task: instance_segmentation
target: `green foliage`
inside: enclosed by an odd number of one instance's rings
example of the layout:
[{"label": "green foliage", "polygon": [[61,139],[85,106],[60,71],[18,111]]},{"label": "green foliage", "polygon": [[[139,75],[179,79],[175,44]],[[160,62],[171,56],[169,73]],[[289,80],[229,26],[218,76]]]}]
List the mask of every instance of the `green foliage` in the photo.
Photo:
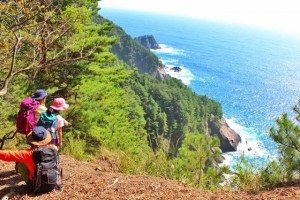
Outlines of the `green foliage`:
[{"label": "green foliage", "polygon": [[[194,105],[189,102],[181,101],[186,105],[179,107],[178,101],[172,100],[175,96],[185,98],[185,92],[192,95],[188,99],[198,98],[195,93],[189,93],[189,89],[181,83],[174,79],[176,84],[169,89],[170,82],[164,82],[158,81],[146,75],[142,76],[121,66],[102,68],[98,67],[95,63],[91,63],[88,67],[87,73],[80,74],[81,83],[73,89],[77,93],[73,108],[70,117],[74,117],[73,128],[73,137],[78,141],[86,141],[85,146],[80,148],[90,155],[97,156],[99,148],[105,148],[110,151],[118,153],[117,161],[119,166],[120,171],[128,173],[141,173],[146,172],[158,176],[166,176],[182,180],[183,176],[188,176],[188,183],[199,187],[205,185],[212,188],[213,183],[220,182],[220,173],[213,174],[211,169],[207,170],[207,165],[213,165],[213,161],[221,155],[220,150],[212,152],[212,148],[217,149],[219,146],[219,139],[213,138],[206,134],[200,134],[196,128],[190,129],[195,131],[188,139],[184,138],[189,126],[197,127],[193,124],[193,119],[198,119],[199,116],[191,116],[189,124],[187,119],[184,124],[184,116],[189,115]],[[186,141],[185,146],[177,145],[180,153],[178,158],[174,155],[169,158],[175,158],[168,160],[171,144],[170,137],[174,133],[168,132],[171,128],[180,130],[185,129],[181,134],[183,134],[181,139]],[[195,161],[200,169],[194,173],[187,175],[190,171],[188,167],[193,167]],[[168,105],[173,107],[169,112],[164,112],[165,107],[167,102],[171,102]],[[187,148],[191,147],[190,143],[193,143],[194,147],[198,151],[193,150],[186,154],[184,152],[188,152]],[[178,119],[174,115],[175,110],[182,117]],[[173,166],[176,172],[170,172],[169,166]],[[206,104],[214,102],[204,98]],[[205,173],[210,172],[207,177],[214,177],[214,179],[206,178]],[[173,120],[179,121],[175,127]],[[147,140],[154,153],[150,149],[146,142]],[[198,176],[198,182],[193,180]],[[201,178],[197,175],[200,170]],[[202,161],[198,163],[199,159],[199,155]],[[174,161],[176,164],[176,170],[174,167]],[[172,127],[168,126],[170,121]],[[193,161],[190,164],[191,156]],[[72,103],[72,99],[68,100]],[[137,78],[132,79],[133,76]],[[211,114],[204,114],[208,116]]]},{"label": "green foliage", "polygon": [[264,168],[260,168],[256,167],[256,165],[247,160],[242,156],[240,162],[236,164],[236,170],[233,175],[230,176],[229,180],[229,184],[232,188],[245,191],[256,192],[263,189],[270,188],[271,188],[284,181],[285,177],[285,173],[282,169],[280,165],[277,161],[272,161],[267,164]]},{"label": "green foliage", "polygon": [[259,172],[261,172],[261,180],[264,188],[267,188],[275,186],[280,183],[284,180],[284,173],[280,167],[279,163],[275,162],[277,161],[273,161],[269,163],[268,164],[265,169],[263,169]]},{"label": "green foliage", "polygon": [[[299,173],[300,169],[299,162],[300,164],[300,140],[299,142],[300,134],[300,129],[299,125],[295,122],[291,121],[286,113],[276,120],[277,126],[270,128],[269,134],[272,139],[279,144],[278,148],[279,156],[279,162],[281,166],[282,170],[286,172],[287,181],[291,181],[295,178],[299,178],[297,174]],[[294,110],[298,116],[294,117],[299,121],[299,112],[299,107],[295,106]],[[300,105],[300,100],[299,103]]]},{"label": "green foliage", "polygon": [[64,144],[62,152],[67,155],[71,156],[77,159],[78,160],[88,160],[92,159],[92,157],[86,154],[85,151],[86,141],[82,140],[77,140],[73,138],[70,134],[67,134],[64,138]]},{"label": "green foliage", "polygon": [[124,157],[133,165],[128,164],[125,159],[121,159],[121,170],[129,172],[133,172],[141,161],[141,159],[151,151],[146,142],[146,134],[144,128],[145,122],[143,116],[143,111],[138,102],[139,101],[130,88],[124,86],[126,82],[131,78],[132,72],[122,67],[106,68],[101,69],[91,65],[90,69],[92,73],[83,77],[79,88],[74,88],[78,94],[76,98],[76,104],[73,108],[72,116],[77,116],[74,128],[79,134],[79,139],[87,141],[90,147],[91,143],[93,147],[88,153],[96,155],[98,149],[102,146],[115,151],[123,152]]},{"label": "green foliage", "polygon": [[296,119],[299,123],[300,121],[300,98],[298,101],[298,105],[295,105],[293,109],[296,114]]},{"label": "green foliage", "polygon": [[0,2],[0,41],[1,39],[0,52],[1,56],[0,61],[1,65],[0,80],[0,96],[5,95],[7,92],[11,81],[20,74],[28,76],[28,78],[34,79],[37,72],[49,69],[56,66],[67,65],[92,57],[94,52],[109,51],[105,47],[112,42],[107,37],[103,36],[99,37],[99,31],[102,27],[91,23],[91,16],[95,13],[97,1],[82,1],[75,3],[72,1],[58,1],[54,0],[46,1],[12,1]]},{"label": "green foliage", "polygon": [[262,182],[260,178],[260,173],[257,167],[252,163],[248,162],[242,155],[240,162],[236,164],[236,170],[230,182],[231,186],[236,189],[239,189],[245,191],[257,192],[258,191],[262,188]]},{"label": "green foliage", "polygon": [[143,164],[145,169],[145,171],[148,175],[149,174],[160,177],[167,177],[167,173],[169,165],[168,166],[168,161],[165,153],[160,149],[160,150],[155,153],[157,154],[149,154],[147,159],[144,160],[145,163]]},{"label": "green foliage", "polygon": [[204,175],[202,183],[203,187],[204,187],[210,190],[217,190],[222,187],[221,183],[225,180],[224,179],[223,175],[229,173],[229,169],[228,166],[222,166],[218,169],[216,170],[214,167],[210,166],[207,170],[205,174]]},{"label": "green foliage", "polygon": [[208,127],[208,123],[210,115],[215,115],[216,119],[220,119],[222,117],[221,106],[216,102],[207,98],[207,97],[198,95],[193,92],[179,80],[171,78],[160,81],[156,80],[148,75],[143,75],[135,74],[134,81],[131,82],[131,87],[140,98],[142,103],[143,109],[145,113],[146,124],[145,128],[147,131],[149,144],[153,149],[155,151],[160,148],[163,143],[162,140],[166,139],[170,141],[169,152],[169,156],[176,156],[177,153],[187,132],[195,134],[200,134],[205,133]]},{"label": "green foliage", "polygon": [[[179,150],[178,156],[170,161],[169,177],[172,178],[178,179],[191,185],[199,187],[211,187],[212,183],[216,183],[216,182],[220,181],[218,174],[212,173],[212,168],[207,168],[207,163],[211,162],[219,156],[220,156],[220,152],[215,154],[214,155],[211,151],[212,148],[217,148],[214,137],[212,139],[209,135],[203,134],[194,135],[192,134],[187,134],[183,142],[182,146]],[[207,175],[204,174],[208,171]],[[209,180],[210,177],[213,180]]]}]

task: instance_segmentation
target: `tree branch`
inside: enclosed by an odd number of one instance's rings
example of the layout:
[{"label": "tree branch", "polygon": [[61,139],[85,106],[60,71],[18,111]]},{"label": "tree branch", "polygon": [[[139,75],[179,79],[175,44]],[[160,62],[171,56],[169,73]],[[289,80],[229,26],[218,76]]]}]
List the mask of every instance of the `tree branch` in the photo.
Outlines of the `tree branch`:
[{"label": "tree branch", "polygon": [[14,49],[13,54],[11,60],[11,64],[9,68],[9,71],[5,79],[1,89],[0,92],[0,96],[4,95],[6,94],[8,89],[8,85],[14,75],[13,71],[15,66],[15,62],[17,53],[18,47],[20,43],[21,39],[15,34],[16,42],[14,46]]}]

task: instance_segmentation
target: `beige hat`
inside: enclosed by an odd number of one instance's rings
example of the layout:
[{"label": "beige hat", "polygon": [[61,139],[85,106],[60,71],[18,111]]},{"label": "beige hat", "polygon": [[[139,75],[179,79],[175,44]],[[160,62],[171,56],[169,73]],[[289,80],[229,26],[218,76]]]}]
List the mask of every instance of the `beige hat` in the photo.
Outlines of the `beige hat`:
[{"label": "beige hat", "polygon": [[37,126],[33,128],[32,132],[31,132],[27,135],[27,139],[28,143],[30,143],[34,145],[40,146],[48,144],[51,140],[52,139],[51,136],[50,132],[46,130],[43,126]]}]

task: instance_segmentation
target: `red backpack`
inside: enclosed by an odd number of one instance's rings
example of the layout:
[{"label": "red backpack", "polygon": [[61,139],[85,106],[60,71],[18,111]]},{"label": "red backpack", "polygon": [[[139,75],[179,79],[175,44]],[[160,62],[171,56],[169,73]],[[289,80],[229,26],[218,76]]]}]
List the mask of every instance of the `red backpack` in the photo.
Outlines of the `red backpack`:
[{"label": "red backpack", "polygon": [[35,99],[29,97],[24,99],[21,102],[20,109],[18,113],[16,126],[18,132],[23,134],[27,134],[32,131],[33,127],[36,125],[35,120],[35,112],[40,103],[35,100]]}]

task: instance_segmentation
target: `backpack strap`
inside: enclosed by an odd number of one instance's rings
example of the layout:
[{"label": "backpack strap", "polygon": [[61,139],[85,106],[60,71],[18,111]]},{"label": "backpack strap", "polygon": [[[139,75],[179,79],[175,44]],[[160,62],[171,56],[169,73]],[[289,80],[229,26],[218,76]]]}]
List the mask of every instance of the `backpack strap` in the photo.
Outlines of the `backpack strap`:
[{"label": "backpack strap", "polygon": [[[58,114],[60,113],[52,109],[49,109],[49,111],[54,117],[55,115],[55,118],[57,117],[56,116],[60,115]],[[56,123],[57,122],[53,123],[52,122],[51,129],[52,127],[55,131],[55,125]],[[55,121],[57,120],[55,119]]]},{"label": "backpack strap", "polygon": [[41,184],[42,180],[41,182],[41,166],[38,162],[38,164],[36,164],[36,175],[38,175],[34,178],[33,185],[34,192],[37,192],[41,186],[42,182]]},{"label": "backpack strap", "polygon": [[64,187],[63,182],[62,184],[63,175],[63,171],[60,164],[60,157],[57,161],[58,172],[57,176],[57,180],[56,189],[60,189]]},{"label": "backpack strap", "polygon": [[[52,138],[57,138],[57,130],[55,128],[57,122],[55,121],[56,122],[52,124],[51,128],[53,131],[52,133],[51,131]],[[55,118],[59,115],[61,115],[57,112],[55,110],[52,114],[56,117]]]}]

